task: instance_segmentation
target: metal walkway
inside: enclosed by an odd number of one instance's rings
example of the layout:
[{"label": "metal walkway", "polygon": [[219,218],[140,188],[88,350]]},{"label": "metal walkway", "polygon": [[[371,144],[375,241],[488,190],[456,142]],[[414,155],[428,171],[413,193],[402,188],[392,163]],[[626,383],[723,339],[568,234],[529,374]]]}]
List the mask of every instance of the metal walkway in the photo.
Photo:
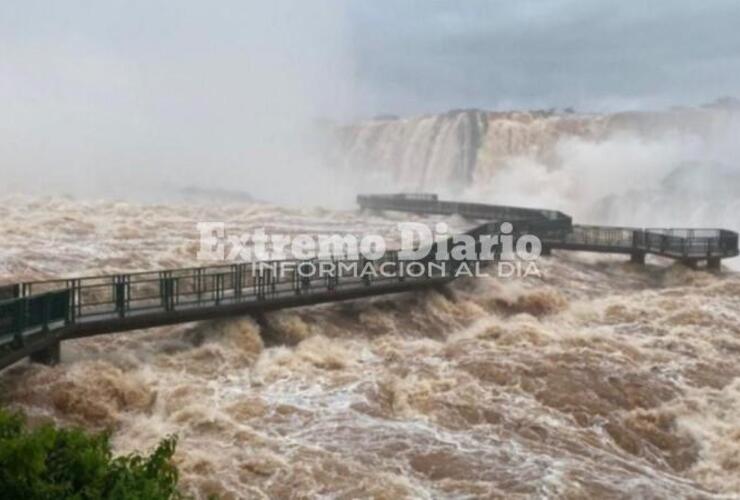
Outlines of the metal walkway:
[{"label": "metal walkway", "polygon": [[[273,310],[368,297],[442,285],[454,279],[460,262],[444,263],[425,258],[417,261],[400,261],[396,252],[388,252],[379,260],[284,261],[238,264],[31,282],[0,286],[0,369],[26,357],[38,362],[55,363],[59,361],[60,342],[69,339],[200,320],[240,315],[258,315]],[[435,195],[374,195],[357,197],[361,208],[459,215],[485,221],[466,233],[476,237],[498,234],[501,222],[512,222],[518,233],[532,233],[541,238],[545,248],[625,253],[640,261],[648,252],[692,262],[705,260],[712,266],[719,265],[719,259],[738,255],[738,234],[722,230],[666,230],[581,226],[573,225],[570,217],[558,211],[439,201]],[[334,273],[327,276],[297,271],[306,264],[316,270],[320,266],[333,266]],[[418,276],[408,271],[415,263],[436,269],[437,274]],[[351,266],[370,271],[358,276]]]},{"label": "metal walkway", "polygon": [[535,233],[542,241],[545,254],[554,249],[595,252],[630,254],[633,261],[643,262],[647,253],[680,260],[693,267],[705,260],[710,268],[719,268],[721,259],[738,256],[738,236],[736,232],[720,229],[634,228],[626,227],[574,225],[570,216],[557,211],[516,207],[442,201],[434,194],[396,194],[392,195],[358,195],[358,202],[363,209],[387,210],[446,215],[458,214],[467,218],[503,222],[511,222],[520,233]]}]

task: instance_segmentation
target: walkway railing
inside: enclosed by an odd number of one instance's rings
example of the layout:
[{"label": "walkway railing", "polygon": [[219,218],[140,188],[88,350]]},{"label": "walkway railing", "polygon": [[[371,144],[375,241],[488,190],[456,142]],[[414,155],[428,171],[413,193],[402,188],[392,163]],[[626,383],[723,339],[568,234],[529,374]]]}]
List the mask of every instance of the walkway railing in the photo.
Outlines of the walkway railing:
[{"label": "walkway railing", "polygon": [[738,236],[736,232],[720,229],[671,229],[650,228],[646,229],[625,227],[573,225],[571,217],[559,211],[469,203],[449,202],[427,197],[420,198],[411,195],[397,194],[393,195],[358,195],[358,203],[364,209],[389,210],[433,214],[459,214],[467,218],[512,223],[519,232],[530,232],[536,234],[548,248],[575,250],[637,254],[651,253],[663,256],[690,261],[695,260],[728,258],[738,256]]},{"label": "walkway railing", "polygon": [[[415,261],[399,261],[397,252],[387,252],[383,258],[369,261],[344,258],[326,261],[281,261],[232,264],[29,282],[0,286],[0,369],[27,355],[51,362],[58,358],[59,340],[235,314],[253,314],[276,309],[391,293],[444,283],[454,279],[457,264],[441,266],[431,256]],[[487,221],[466,232],[475,237],[499,234],[502,222],[512,222],[516,233],[533,233],[540,237],[546,248],[628,253],[634,258],[650,253],[693,261],[704,258],[711,264],[719,264],[719,259],[738,255],[738,233],[717,229],[642,229],[621,227],[573,225],[570,216],[551,210],[440,201],[436,195],[400,195],[358,196],[362,208],[442,214],[456,214]],[[439,273],[416,275],[405,271],[416,263]],[[376,271],[358,276],[353,268],[369,266]],[[333,273],[318,273],[321,266],[335,269]],[[307,273],[306,266],[316,271]]]},{"label": "walkway railing", "polygon": [[359,205],[365,209],[390,210],[446,215],[459,214],[472,219],[479,219],[489,221],[502,221],[527,223],[534,227],[546,227],[550,229],[558,229],[569,230],[572,224],[571,217],[561,212],[552,210],[472,203],[441,201],[435,196],[427,195],[419,196],[412,194],[397,194],[393,195],[358,195],[357,200]]},{"label": "walkway railing", "polygon": [[22,344],[26,334],[46,333],[53,327],[69,324],[71,319],[70,312],[70,290],[59,290],[61,291],[43,293],[38,295],[0,301],[0,348],[10,343]]},{"label": "walkway railing", "polygon": [[559,248],[573,250],[596,251],[615,253],[631,253],[638,252],[649,253],[677,259],[695,259],[728,258],[738,255],[738,234],[731,231],[715,229],[643,229],[620,227],[574,225],[572,231],[563,237],[542,236],[543,241],[552,248]]},{"label": "walkway railing", "polygon": [[[406,271],[413,261],[399,261],[397,252],[391,251],[378,260],[348,259],[297,261],[291,260],[211,266],[66,279],[36,281],[1,287],[6,297],[11,293],[15,296],[0,301],[0,369],[16,359],[11,355],[34,344],[42,346],[51,338],[73,338],[81,327],[92,326],[86,330],[95,333],[95,325],[105,325],[104,331],[115,331],[117,322],[124,326],[124,321],[156,316],[161,324],[177,322],[179,314],[185,322],[201,311],[249,306],[253,310],[277,304],[286,307],[401,291],[451,280],[451,267],[430,266],[432,275],[417,276]],[[358,276],[356,269],[366,271]]]}]

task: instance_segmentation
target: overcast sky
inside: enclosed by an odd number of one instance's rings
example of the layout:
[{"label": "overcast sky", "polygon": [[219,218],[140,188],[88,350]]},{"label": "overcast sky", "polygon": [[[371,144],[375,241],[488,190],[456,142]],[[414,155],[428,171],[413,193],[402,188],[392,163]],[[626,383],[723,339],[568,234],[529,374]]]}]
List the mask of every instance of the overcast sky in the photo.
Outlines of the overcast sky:
[{"label": "overcast sky", "polygon": [[484,107],[488,108],[574,106],[595,109],[613,109],[703,102],[722,95],[740,94],[740,2],[736,0],[506,0],[471,0],[459,1],[403,0],[351,2],[351,30],[358,82],[372,108],[405,113],[461,107]]},{"label": "overcast sky", "polygon": [[310,190],[317,176],[305,168],[317,118],[354,119],[381,113],[414,114],[474,107],[497,109],[575,106],[587,110],[629,109],[705,102],[724,95],[740,95],[740,2],[736,0],[553,0],[547,1],[499,0],[282,0],[205,2],[201,0],[68,0],[62,1],[0,0],[0,168],[5,186],[35,183],[64,186],[74,183],[111,186],[129,177],[173,184],[248,185],[250,191],[281,188],[287,175],[293,181],[283,195],[295,197],[296,171],[307,176],[297,182]]}]

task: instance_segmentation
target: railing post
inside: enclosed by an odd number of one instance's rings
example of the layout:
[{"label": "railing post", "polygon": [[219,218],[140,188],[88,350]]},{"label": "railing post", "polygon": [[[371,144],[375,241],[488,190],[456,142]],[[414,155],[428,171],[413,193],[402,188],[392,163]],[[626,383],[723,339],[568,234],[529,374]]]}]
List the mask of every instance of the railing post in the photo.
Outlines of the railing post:
[{"label": "railing post", "polygon": [[[309,293],[311,288],[311,276],[302,274],[306,271],[302,270],[305,264],[311,261],[302,261],[297,267],[296,278],[299,283],[299,289],[298,293]],[[311,267],[311,271],[315,268]]]},{"label": "railing post", "polygon": [[16,303],[15,319],[15,323],[14,327],[15,331],[15,342],[19,347],[23,347],[25,344],[25,339],[23,335],[26,326],[27,302],[27,298],[19,298]]},{"label": "railing post", "polygon": [[159,284],[160,304],[162,308],[166,309],[166,284],[165,286],[166,272],[159,272]]},{"label": "railing post", "polygon": [[234,291],[234,296],[235,300],[239,300],[241,296],[242,266],[241,264],[233,264],[232,267],[232,283]]},{"label": "railing post", "polygon": [[64,293],[65,311],[65,315],[64,319],[65,325],[69,325],[72,322],[71,319],[72,310],[70,306],[72,294],[70,289],[68,287]]},{"label": "railing post", "polygon": [[51,294],[47,294],[41,297],[42,303],[42,331],[45,333],[49,331],[50,304]]},{"label": "railing post", "polygon": [[162,297],[163,307],[165,311],[170,311],[170,293],[171,293],[169,277],[167,274],[162,280]]},{"label": "railing post", "polygon": [[115,309],[118,314],[120,318],[124,317],[126,308],[126,287],[127,275],[116,275],[114,278],[114,295]]},{"label": "railing post", "polygon": [[83,296],[81,284],[81,279],[75,280],[76,297],[74,300],[76,305],[76,309],[75,320],[82,316],[82,306]]},{"label": "railing post", "polygon": [[162,308],[166,309],[166,296],[165,273],[160,271],[159,276],[159,288],[160,300],[160,304]]},{"label": "railing post", "polygon": [[168,312],[174,310],[174,298],[173,279],[170,271],[162,271],[160,274],[160,298],[163,309]]},{"label": "railing post", "polygon": [[404,261],[399,260],[398,252],[394,250],[393,254],[393,258],[395,263],[395,268],[397,273],[397,277],[399,281],[404,281],[405,278],[404,274],[403,263]]},{"label": "railing post", "polygon": [[266,297],[267,292],[267,288],[269,285],[269,290],[272,295],[274,292],[274,280],[273,276],[272,269],[268,267],[265,271],[265,285],[264,283],[265,289],[264,293]]},{"label": "railing post", "polygon": [[326,277],[326,287],[328,291],[332,291],[335,289],[334,282],[334,278],[333,276],[330,272]]},{"label": "railing post", "polygon": [[360,261],[360,272],[363,273],[362,280],[365,286],[370,286],[372,282],[371,272],[366,274],[364,272],[370,261],[363,256],[361,256]]},{"label": "railing post", "polygon": [[256,271],[255,283],[256,287],[256,294],[257,300],[265,300],[265,270],[260,267]]},{"label": "railing post", "polygon": [[67,316],[66,320],[68,324],[74,323],[76,319],[75,291],[75,280],[67,280],[68,300],[68,309]]},{"label": "railing post", "polygon": [[198,304],[202,303],[203,283],[203,269],[198,267],[195,271],[195,284],[197,300]]},{"label": "railing post", "polygon": [[170,276],[168,279],[169,294],[168,292],[170,302],[169,303],[169,310],[171,311],[175,309],[176,291],[175,284],[176,286],[176,279]]},{"label": "railing post", "polygon": [[338,281],[338,277],[337,273],[338,265],[337,267],[336,262],[332,257],[331,261],[332,265],[332,269],[327,276],[327,289],[332,292],[336,290],[336,288]]},{"label": "railing post", "polygon": [[215,305],[219,305],[223,296],[224,280],[224,276],[221,272],[214,275],[214,281]]}]

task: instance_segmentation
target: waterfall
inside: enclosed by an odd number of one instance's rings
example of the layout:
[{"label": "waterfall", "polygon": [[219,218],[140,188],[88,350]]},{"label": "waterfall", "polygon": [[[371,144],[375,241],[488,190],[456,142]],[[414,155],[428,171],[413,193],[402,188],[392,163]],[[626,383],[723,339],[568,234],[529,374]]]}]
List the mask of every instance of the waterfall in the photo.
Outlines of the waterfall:
[{"label": "waterfall", "polygon": [[334,169],[373,184],[414,191],[434,190],[459,194],[472,186],[485,187],[495,181],[496,176],[522,159],[542,165],[547,171],[556,171],[568,162],[563,146],[571,141],[597,145],[616,137],[630,136],[647,142],[679,137],[680,141],[697,138],[703,142],[725,129],[736,114],[732,109],[702,108],[684,108],[661,112],[627,112],[611,114],[592,114],[558,113],[550,111],[496,112],[478,110],[456,110],[445,113],[406,118],[384,117],[340,127],[336,133],[337,140],[331,149],[330,162]]}]

